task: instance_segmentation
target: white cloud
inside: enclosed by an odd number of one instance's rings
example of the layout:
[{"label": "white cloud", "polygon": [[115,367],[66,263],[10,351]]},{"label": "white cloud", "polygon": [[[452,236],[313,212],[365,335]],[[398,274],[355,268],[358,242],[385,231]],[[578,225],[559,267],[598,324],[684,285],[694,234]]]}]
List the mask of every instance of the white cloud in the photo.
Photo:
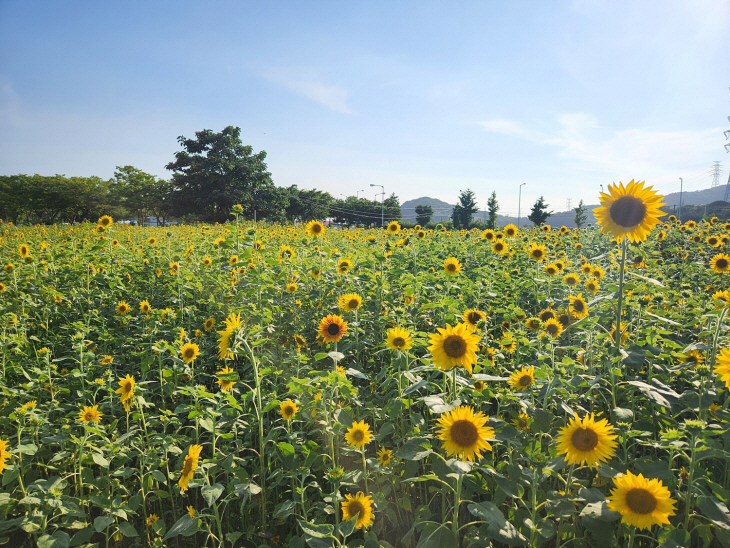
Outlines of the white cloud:
[{"label": "white cloud", "polygon": [[347,106],[347,100],[350,94],[343,86],[326,84],[313,77],[301,73],[301,71],[288,71],[279,69],[263,71],[262,76],[268,80],[283,86],[291,91],[304,96],[311,100],[320,104],[336,112],[351,114],[354,112]]}]

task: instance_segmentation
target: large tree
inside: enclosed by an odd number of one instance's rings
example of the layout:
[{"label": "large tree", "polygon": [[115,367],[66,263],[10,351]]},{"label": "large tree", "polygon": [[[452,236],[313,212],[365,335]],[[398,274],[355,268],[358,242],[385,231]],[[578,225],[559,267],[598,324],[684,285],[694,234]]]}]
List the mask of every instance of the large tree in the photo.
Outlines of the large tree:
[{"label": "large tree", "polygon": [[545,222],[548,217],[552,215],[553,211],[549,212],[547,210],[548,206],[545,202],[543,196],[541,196],[535,203],[532,208],[532,210],[528,218],[535,226],[539,226]]},{"label": "large tree", "polygon": [[[224,222],[229,218],[232,205],[242,204],[246,218],[253,218],[255,210],[258,216],[277,216],[270,206],[283,209],[286,200],[273,184],[265,162],[266,152],[254,153],[251,146],[242,144],[239,127],[227,126],[219,134],[207,129],[196,133],[196,139],[188,139],[183,136],[178,137],[178,141],[184,149],[175,153],[176,160],[165,167],[173,173],[173,180],[176,211],[183,214],[193,214],[204,220],[215,222]],[[276,204],[257,202],[257,198],[275,198]]]},{"label": "large tree", "polygon": [[164,225],[172,204],[172,183],[163,179],[159,179],[152,175],[144,172],[133,166],[117,166],[114,176],[114,180],[110,189],[112,196],[136,218],[139,224],[143,224],[148,216],[155,216],[160,224]]},{"label": "large tree", "polygon": [[329,217],[330,213],[329,209],[334,200],[332,196],[328,193],[314,189],[310,190],[299,189],[295,184],[286,189],[288,196],[288,205],[286,208],[286,219],[292,222],[307,222],[311,220],[322,220]]},{"label": "large tree", "polygon": [[419,204],[415,206],[416,220],[417,224],[424,226],[429,223],[433,215],[433,209],[431,205]]},{"label": "large tree", "polygon": [[493,191],[488,201],[488,215],[487,228],[492,229],[496,229],[498,214],[499,207],[498,202],[496,196],[496,191]]},{"label": "large tree", "polygon": [[472,190],[468,189],[465,191],[461,191],[459,198],[459,203],[453,208],[452,217],[454,228],[460,228],[467,229],[471,226],[473,214],[479,210]]}]

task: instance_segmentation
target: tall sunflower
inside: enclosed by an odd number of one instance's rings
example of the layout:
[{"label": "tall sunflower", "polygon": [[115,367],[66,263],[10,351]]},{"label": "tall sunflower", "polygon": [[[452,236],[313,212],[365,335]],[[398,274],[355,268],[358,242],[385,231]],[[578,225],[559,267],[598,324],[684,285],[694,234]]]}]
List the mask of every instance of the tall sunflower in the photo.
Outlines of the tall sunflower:
[{"label": "tall sunflower", "polygon": [[393,458],[393,451],[384,447],[377,451],[378,461],[381,466],[387,466],[391,462]]},{"label": "tall sunflower", "polygon": [[626,237],[633,243],[643,242],[658,222],[660,217],[666,214],[658,208],[665,204],[661,202],[662,197],[652,190],[652,186],[644,187],[644,182],[636,182],[632,179],[625,187],[622,183],[608,185],[608,193],[601,192],[600,198],[601,206],[593,210],[597,220],[597,224],[602,226],[602,232],[609,234],[620,242]]},{"label": "tall sunflower", "polygon": [[447,323],[445,329],[438,328],[439,333],[429,335],[431,345],[427,348],[431,353],[433,362],[438,369],[449,370],[456,366],[462,366],[472,373],[472,366],[477,362],[476,351],[481,337],[473,333],[471,329],[467,324],[460,323],[453,327]]},{"label": "tall sunflower", "polygon": [[497,254],[502,255],[500,254],[505,254],[509,252],[509,247],[507,243],[501,240],[498,240],[494,242],[492,246],[492,250]]},{"label": "tall sunflower", "polygon": [[510,238],[516,237],[519,233],[519,229],[513,224],[508,224],[503,228],[503,232],[505,236],[505,237]]},{"label": "tall sunflower", "polygon": [[443,268],[444,272],[449,275],[455,276],[461,272],[461,265],[457,258],[451,257],[444,261]]},{"label": "tall sunflower", "polygon": [[113,222],[113,221],[112,217],[108,215],[104,215],[98,219],[97,224],[98,226],[102,226],[104,228],[108,228]]},{"label": "tall sunflower", "polygon": [[30,256],[30,249],[28,245],[24,243],[19,246],[19,253],[22,259],[28,259]]},{"label": "tall sunflower", "polygon": [[150,303],[146,300],[142,300],[139,305],[139,309],[142,314],[149,315],[151,311],[151,307]]},{"label": "tall sunflower", "polygon": [[352,266],[352,264],[350,260],[346,259],[341,259],[338,261],[337,268],[337,272],[340,274],[345,274],[351,270]]},{"label": "tall sunflower", "polygon": [[347,311],[354,311],[360,308],[362,301],[362,297],[354,292],[350,294],[344,294],[339,297],[338,301],[338,305],[342,310]]},{"label": "tall sunflower", "polygon": [[642,529],[649,529],[654,525],[669,525],[669,516],[676,515],[675,502],[671,497],[669,491],[659,479],[645,479],[641,473],[637,476],[628,471],[624,475],[614,478],[615,488],[611,490],[611,494],[608,498],[608,509],[621,513],[621,522]]},{"label": "tall sunflower", "polygon": [[372,525],[374,521],[374,515],[372,509],[373,502],[371,495],[365,496],[361,490],[354,496],[345,493],[345,501],[341,503],[341,507],[343,515],[343,521],[347,521],[357,516],[355,528],[358,529]]},{"label": "tall sunflower", "polygon": [[188,453],[185,458],[178,483],[181,493],[187,491],[189,482],[193,477],[194,473],[197,468],[197,463],[202,449],[201,445],[194,444],[189,447]]},{"label": "tall sunflower", "polygon": [[493,428],[485,426],[489,418],[481,412],[474,414],[474,409],[470,406],[461,405],[441,415],[437,422],[439,427],[438,438],[443,441],[442,447],[446,450],[449,457],[456,455],[463,460],[474,462],[475,458],[480,460],[483,451],[492,451],[492,446],[487,440],[496,434]]},{"label": "tall sunflower", "polygon": [[324,232],[325,228],[323,224],[316,220],[312,220],[306,225],[305,229],[305,233],[312,237],[317,237],[321,236]]},{"label": "tall sunflower", "polygon": [[409,331],[400,327],[395,327],[387,330],[387,335],[386,346],[392,350],[401,351],[406,351],[412,347],[412,339]]},{"label": "tall sunflower", "polygon": [[119,378],[119,388],[114,392],[121,395],[120,400],[126,411],[130,410],[132,406],[134,393],[135,381],[134,377],[128,374],[127,374],[125,378]]},{"label": "tall sunflower", "polygon": [[526,367],[523,366],[521,370],[513,372],[510,376],[510,383],[513,390],[524,390],[530,387],[535,381],[534,366]]},{"label": "tall sunflower", "polygon": [[222,360],[234,357],[231,349],[231,337],[235,335],[237,331],[242,325],[241,314],[237,314],[231,313],[224,321],[225,329],[216,332],[220,335],[217,343],[219,360]]},{"label": "tall sunflower", "polygon": [[361,449],[372,440],[372,433],[370,430],[370,426],[363,420],[359,422],[352,421],[352,427],[348,429],[345,438],[350,446],[357,449]]},{"label": "tall sunflower", "polygon": [[94,407],[84,406],[83,408],[79,413],[78,417],[78,421],[87,424],[91,422],[99,422],[103,415],[98,410],[98,405],[92,406]]},{"label": "tall sunflower", "polygon": [[536,261],[540,262],[544,260],[547,256],[547,251],[546,246],[534,243],[530,243],[527,250],[529,257]]},{"label": "tall sunflower", "polygon": [[325,342],[337,342],[346,334],[348,329],[346,321],[339,315],[328,315],[320,321],[318,329],[318,337],[322,339]]},{"label": "tall sunflower", "polygon": [[401,228],[398,222],[396,221],[391,221],[387,226],[386,228],[387,232],[392,234],[396,234],[400,232]]},{"label": "tall sunflower", "polygon": [[714,367],[714,371],[720,378],[721,382],[724,382],[728,390],[730,390],[730,348],[725,348],[720,350],[720,351],[716,358],[716,363]]},{"label": "tall sunflower", "polygon": [[587,465],[592,468],[596,467],[602,462],[606,462],[615,455],[615,450],[617,446],[617,435],[613,433],[613,427],[609,425],[607,419],[596,421],[592,412],[581,420],[574,416],[565,427],[559,430],[557,440],[557,453],[565,456],[565,460],[569,464]]},{"label": "tall sunflower", "polygon": [[563,283],[564,283],[570,287],[574,287],[577,286],[580,281],[580,277],[577,274],[573,273],[569,273],[563,277]]},{"label": "tall sunflower", "polygon": [[125,301],[121,301],[116,305],[115,309],[116,313],[123,316],[127,314],[132,310],[130,305]]},{"label": "tall sunflower", "polygon": [[290,399],[280,403],[280,408],[279,412],[282,417],[285,421],[291,421],[299,409],[296,403]]},{"label": "tall sunflower", "polygon": [[560,321],[556,318],[552,318],[544,322],[543,327],[543,334],[552,338],[558,337],[563,331],[563,327]]},{"label": "tall sunflower", "polygon": [[496,235],[495,231],[491,229],[487,229],[481,233],[480,238],[491,242],[495,240],[496,239]]}]

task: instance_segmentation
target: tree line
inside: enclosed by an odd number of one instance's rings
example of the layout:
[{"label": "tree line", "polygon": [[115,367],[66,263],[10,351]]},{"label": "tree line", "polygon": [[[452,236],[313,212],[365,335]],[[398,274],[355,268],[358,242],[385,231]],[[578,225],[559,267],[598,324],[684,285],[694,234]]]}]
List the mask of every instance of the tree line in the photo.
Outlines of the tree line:
[{"label": "tree line", "polygon": [[231,218],[232,206],[239,204],[243,207],[242,217],[277,222],[298,222],[330,218],[336,223],[348,226],[355,225],[370,226],[401,218],[399,198],[394,194],[380,202],[354,197],[338,199],[324,191],[299,189],[297,185],[276,187],[265,163],[266,151],[254,152],[252,147],[241,142],[239,127],[228,126],[218,133],[208,130],[197,132],[195,139],[177,138],[182,150],[175,153],[175,159],[166,166],[173,176],[168,180],[156,177],[130,165],[117,167],[113,178],[28,175],[14,175],[0,176],[0,218],[17,223],[45,224],[94,221],[104,214],[110,214],[119,219],[127,219],[141,224],[154,217],[162,225],[173,219],[182,221],[225,222]]}]

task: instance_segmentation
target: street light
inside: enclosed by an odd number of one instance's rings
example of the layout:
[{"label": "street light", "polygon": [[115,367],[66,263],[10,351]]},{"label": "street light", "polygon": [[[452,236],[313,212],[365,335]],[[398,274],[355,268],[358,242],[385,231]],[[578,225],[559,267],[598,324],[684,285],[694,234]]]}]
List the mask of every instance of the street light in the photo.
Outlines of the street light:
[{"label": "street light", "polygon": [[518,204],[518,221],[517,225],[519,229],[520,224],[521,210],[521,187],[525,185],[527,183],[523,183],[519,185]]},{"label": "street light", "polygon": [[382,191],[381,196],[381,227],[385,226],[384,225],[384,196],[385,194],[383,185],[371,184],[369,185],[372,187],[381,187]]},{"label": "street light", "polygon": [[359,199],[359,192],[362,192],[360,191],[364,192],[364,190],[357,190],[356,193],[356,199]]}]

